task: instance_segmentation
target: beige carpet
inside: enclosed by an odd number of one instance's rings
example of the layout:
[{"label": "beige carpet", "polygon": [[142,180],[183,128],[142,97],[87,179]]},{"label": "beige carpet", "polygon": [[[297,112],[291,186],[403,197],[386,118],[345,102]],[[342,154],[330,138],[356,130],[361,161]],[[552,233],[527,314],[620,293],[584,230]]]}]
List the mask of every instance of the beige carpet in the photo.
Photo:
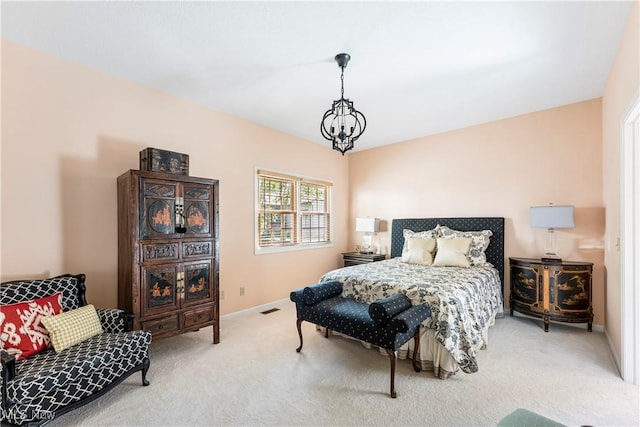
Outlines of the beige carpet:
[{"label": "beige carpet", "polygon": [[494,426],[505,416],[518,408],[524,408],[566,425],[619,426],[640,426],[639,387],[624,383],[617,374],[603,334],[565,325],[552,324],[549,333],[544,333],[541,322],[522,317],[498,319],[491,331],[489,347],[479,355],[480,371],[470,375],[460,372],[447,381],[436,379],[431,372],[414,373],[408,360],[400,360],[396,376],[397,400],[388,397],[389,365],[387,357],[354,341],[338,337],[324,338],[311,324],[303,323],[304,347],[299,355],[295,350],[298,344],[293,303],[280,304],[282,310],[266,315],[251,312],[221,320],[221,344],[211,345],[211,328],[152,343],[151,353],[150,386],[141,387],[139,374],[134,375],[108,394],[86,406],[53,421],[49,426],[180,425],[276,425],[297,426],[312,425],[413,426]]}]

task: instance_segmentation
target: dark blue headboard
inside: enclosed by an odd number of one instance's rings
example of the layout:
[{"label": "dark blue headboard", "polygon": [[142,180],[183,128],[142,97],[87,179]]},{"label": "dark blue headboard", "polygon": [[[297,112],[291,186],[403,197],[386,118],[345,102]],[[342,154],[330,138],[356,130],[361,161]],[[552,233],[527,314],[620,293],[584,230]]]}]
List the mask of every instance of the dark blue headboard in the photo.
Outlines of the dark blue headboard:
[{"label": "dark blue headboard", "polygon": [[429,230],[434,228],[438,225],[446,226],[452,229],[463,231],[473,231],[490,230],[494,233],[490,240],[490,244],[486,251],[487,261],[491,263],[499,272],[504,294],[504,217],[472,217],[470,218],[426,218],[404,219],[392,219],[392,225],[391,246],[390,255],[392,258],[401,256],[404,242],[403,229],[409,229],[416,232]]}]

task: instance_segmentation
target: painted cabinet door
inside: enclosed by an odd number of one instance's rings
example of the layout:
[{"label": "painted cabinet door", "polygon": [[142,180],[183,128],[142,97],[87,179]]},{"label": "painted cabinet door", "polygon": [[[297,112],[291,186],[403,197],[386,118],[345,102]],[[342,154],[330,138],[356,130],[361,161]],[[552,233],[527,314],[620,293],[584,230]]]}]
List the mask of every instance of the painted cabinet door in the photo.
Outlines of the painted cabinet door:
[{"label": "painted cabinet door", "polygon": [[175,219],[176,199],[179,193],[178,183],[171,181],[165,181],[149,179],[140,179],[141,190],[140,215],[140,237],[142,240],[163,237],[176,234],[175,227],[176,226]]},{"label": "painted cabinet door", "polygon": [[150,316],[156,314],[178,309],[180,304],[179,297],[179,264],[154,264],[142,266],[142,308],[143,316]]}]

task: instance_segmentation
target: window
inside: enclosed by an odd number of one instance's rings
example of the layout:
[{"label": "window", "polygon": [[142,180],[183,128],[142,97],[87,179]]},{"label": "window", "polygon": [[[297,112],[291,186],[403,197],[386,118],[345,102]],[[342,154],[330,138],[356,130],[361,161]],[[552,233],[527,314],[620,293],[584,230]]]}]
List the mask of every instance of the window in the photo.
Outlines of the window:
[{"label": "window", "polygon": [[310,178],[290,175],[273,171],[258,169],[257,173],[256,210],[256,243],[258,251],[272,249],[276,250],[284,248],[295,249],[306,247],[315,247],[332,243],[330,230],[331,192],[332,183]]}]

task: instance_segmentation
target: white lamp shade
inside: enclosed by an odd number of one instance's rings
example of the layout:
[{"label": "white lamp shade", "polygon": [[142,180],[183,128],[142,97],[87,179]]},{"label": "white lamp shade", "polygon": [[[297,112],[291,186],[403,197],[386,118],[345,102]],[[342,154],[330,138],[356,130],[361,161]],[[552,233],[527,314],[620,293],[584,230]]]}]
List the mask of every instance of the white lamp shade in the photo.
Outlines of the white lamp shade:
[{"label": "white lamp shade", "polygon": [[370,232],[374,233],[379,231],[379,218],[372,218],[366,217],[368,218],[356,218],[356,232]]},{"label": "white lamp shade", "polygon": [[536,206],[530,207],[530,222],[532,228],[546,228],[550,229],[563,228],[574,228],[574,206],[547,205],[549,206]]}]

